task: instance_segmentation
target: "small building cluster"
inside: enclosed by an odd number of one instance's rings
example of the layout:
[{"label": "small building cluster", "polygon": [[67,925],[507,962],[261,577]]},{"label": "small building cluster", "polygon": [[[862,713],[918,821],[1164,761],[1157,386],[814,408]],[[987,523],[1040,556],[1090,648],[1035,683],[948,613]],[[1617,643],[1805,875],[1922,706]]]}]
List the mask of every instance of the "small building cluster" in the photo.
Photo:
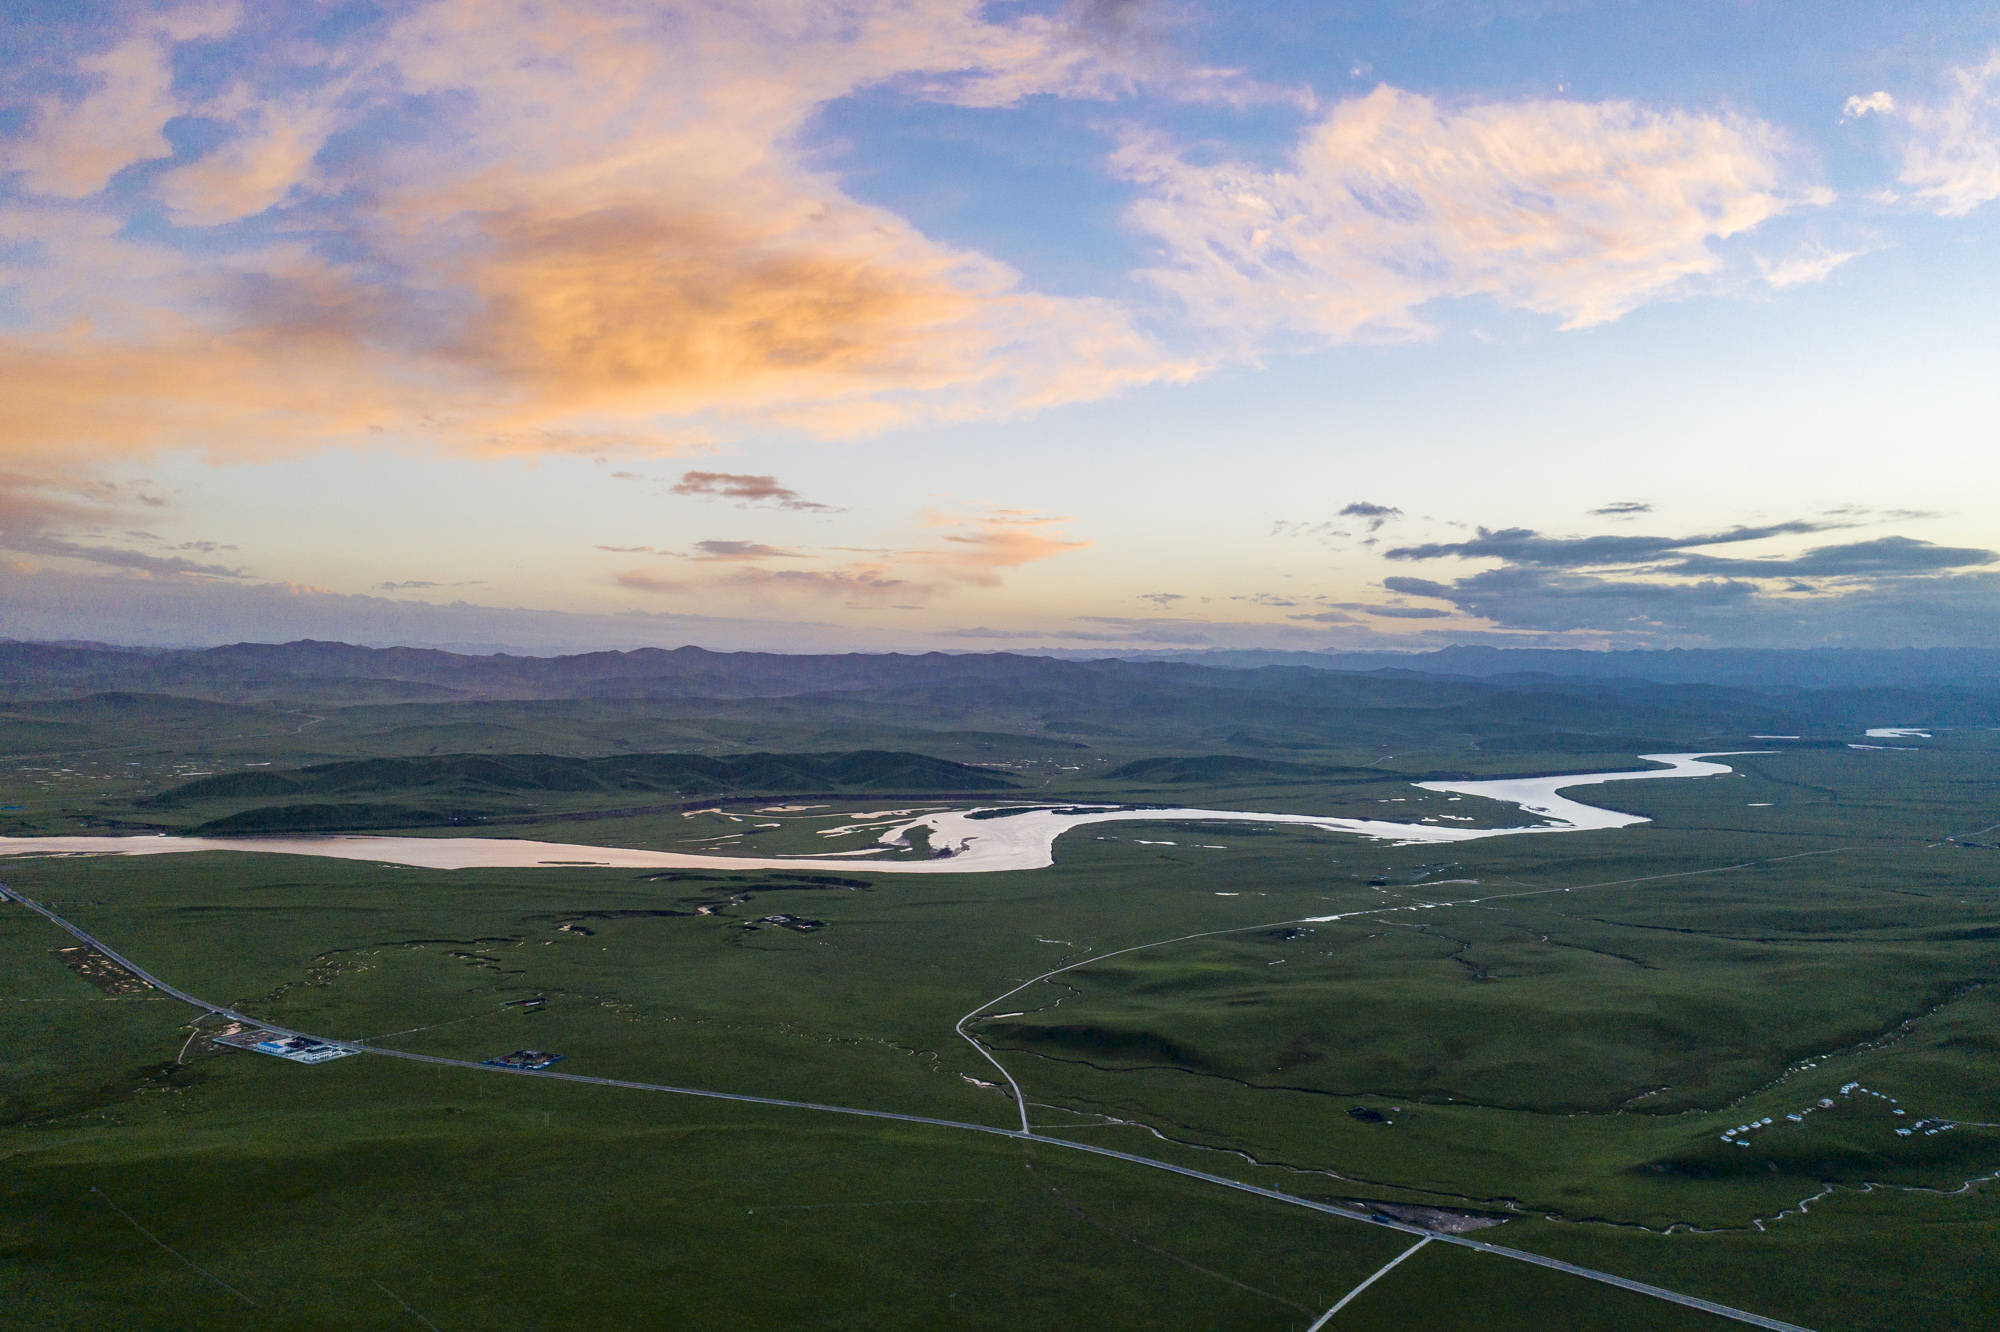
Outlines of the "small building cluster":
[{"label": "small building cluster", "polygon": [[1899,1136],[1908,1136],[1919,1135],[1927,1137],[1950,1131],[1958,1125],[1953,1121],[1936,1118],[1926,1118],[1915,1121],[1910,1127],[1896,1129]]},{"label": "small building cluster", "polygon": [[[1881,1101],[1890,1107],[1892,1116],[1905,1117],[1907,1112],[1897,1102],[1897,1098],[1868,1088],[1858,1081],[1851,1081],[1839,1087],[1837,1095],[1844,1098],[1863,1096]],[[1749,1135],[1774,1123],[1773,1117],[1766,1116],[1725,1131],[1720,1135],[1721,1141],[1741,1147],[1749,1147]],[[1817,1111],[1833,1109],[1839,1103],[1832,1097],[1821,1097],[1813,1104],[1783,1116],[1788,1122],[1802,1125],[1809,1116]],[[1949,1121],[1928,1119],[1917,1121],[1913,1127],[1896,1129],[1897,1135],[1907,1137],[1920,1130],[1928,1136],[1951,1126]]]},{"label": "small building cluster", "polygon": [[778,913],[760,918],[756,921],[742,927],[747,930],[763,925],[773,926],[801,932],[811,932],[824,927],[827,922],[786,913]]},{"label": "small building cluster", "polygon": [[1746,1136],[1756,1130],[1770,1125],[1774,1122],[1771,1117],[1767,1116],[1761,1119],[1751,1121],[1724,1132],[1721,1136],[1722,1141],[1746,1148],[1750,1145]]},{"label": "small building cluster", "polygon": [[232,1023],[211,1038],[218,1045],[264,1054],[300,1063],[316,1064],[358,1053],[353,1047],[325,1042],[303,1035],[291,1034]]},{"label": "small building cluster", "polygon": [[484,1064],[497,1067],[529,1071],[545,1069],[565,1057],[560,1054],[538,1050],[520,1049],[505,1055],[483,1060]]}]

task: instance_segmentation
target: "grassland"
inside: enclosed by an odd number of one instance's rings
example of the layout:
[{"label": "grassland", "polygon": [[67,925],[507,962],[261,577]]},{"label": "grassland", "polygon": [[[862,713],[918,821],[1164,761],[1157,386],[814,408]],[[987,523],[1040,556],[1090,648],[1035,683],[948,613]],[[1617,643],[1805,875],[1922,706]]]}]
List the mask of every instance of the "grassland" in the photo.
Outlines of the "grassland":
[{"label": "grassland", "polygon": [[[1429,1208],[1505,1221],[1483,1236],[1820,1328],[1980,1328],[2000,1301],[2000,1185],[1976,1182],[2000,1169],[2000,857],[1992,735],[1966,729],[1917,752],[1807,748],[1735,761],[1743,775],[1598,793],[1654,822],[1611,832],[1401,849],[1295,830],[1127,824],[1073,833],[1047,872],[934,877],[678,874],[570,870],[446,872],[239,855],[0,862],[0,875],[193,992],[297,1029],[470,1060],[525,1046],[563,1052],[568,1071],[1007,1125],[1016,1110],[954,1022],[1032,976],[1082,961],[970,1024],[1024,1087],[1037,1128],[1317,1198]],[[67,937],[21,909],[1,908],[0,1294],[26,1327],[1303,1326],[1405,1246],[1402,1237],[1117,1163],[978,1135],[350,1057],[315,1068],[213,1048],[192,1031],[192,1011],[155,995],[110,997],[61,961]],[[1008,776],[1032,795],[1371,813],[1415,776],[1631,765],[1631,752],[1432,740],[1395,756],[1327,734],[1274,767],[1201,752],[1202,718],[1067,744],[1048,730],[934,732],[855,703],[769,707],[763,719],[597,702],[329,707],[313,722],[277,707],[154,709],[86,700],[13,716],[4,830],[68,831],[145,817],[148,801],[206,768],[477,751],[530,754],[682,753],[906,747]],[[1583,1281],[1433,1244],[1344,1310],[1334,1327],[1695,1328],[1716,1320]],[[824,844],[804,816],[747,829],[748,797],[694,818],[683,807],[560,823],[561,839],[664,845],[755,833],[782,850]],[[535,816],[616,812],[615,793],[568,793]],[[1923,1119],[1957,1126],[1902,1138],[1894,1129]],[[1743,1148],[1722,1133],[1769,1115]]]}]

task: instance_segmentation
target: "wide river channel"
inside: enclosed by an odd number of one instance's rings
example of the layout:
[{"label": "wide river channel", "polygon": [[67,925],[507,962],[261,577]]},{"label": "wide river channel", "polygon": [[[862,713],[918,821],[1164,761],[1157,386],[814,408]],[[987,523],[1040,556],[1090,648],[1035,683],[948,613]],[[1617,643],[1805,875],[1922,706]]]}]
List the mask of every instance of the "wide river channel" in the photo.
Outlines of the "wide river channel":
[{"label": "wide river channel", "polygon": [[[163,835],[0,837],[0,855],[141,855],[222,851],[300,855],[438,869],[499,868],[594,868],[862,871],[873,874],[931,874],[1030,870],[1051,866],[1055,841],[1072,828],[1114,822],[1294,825],[1400,844],[1449,843],[1504,836],[1615,829],[1648,821],[1642,817],[1578,802],[1560,794],[1570,788],[1614,782],[1718,776],[1733,770],[1713,760],[1732,754],[1648,754],[1641,758],[1666,766],[1641,770],[1478,781],[1416,783],[1423,790],[1507,802],[1544,821],[1524,826],[1474,827],[1308,815],[1189,808],[1079,805],[980,808],[926,813],[884,829],[876,850],[790,857],[753,857],[474,837],[449,838],[343,835],[206,838]],[[918,826],[928,829],[931,858],[888,858]]]}]

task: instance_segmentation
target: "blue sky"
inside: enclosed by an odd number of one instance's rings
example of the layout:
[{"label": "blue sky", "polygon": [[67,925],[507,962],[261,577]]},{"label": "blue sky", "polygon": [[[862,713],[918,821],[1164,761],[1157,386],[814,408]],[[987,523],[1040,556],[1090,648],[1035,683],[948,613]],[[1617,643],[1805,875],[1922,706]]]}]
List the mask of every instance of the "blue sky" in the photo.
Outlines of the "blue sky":
[{"label": "blue sky", "polygon": [[1820,644],[2000,643],[2000,357],[2000,6],[1458,3],[1314,6],[850,0],[835,4],[203,3],[17,7],[20,59],[0,81],[0,618],[10,635],[151,643],[299,637],[560,648],[672,643],[791,648]]}]

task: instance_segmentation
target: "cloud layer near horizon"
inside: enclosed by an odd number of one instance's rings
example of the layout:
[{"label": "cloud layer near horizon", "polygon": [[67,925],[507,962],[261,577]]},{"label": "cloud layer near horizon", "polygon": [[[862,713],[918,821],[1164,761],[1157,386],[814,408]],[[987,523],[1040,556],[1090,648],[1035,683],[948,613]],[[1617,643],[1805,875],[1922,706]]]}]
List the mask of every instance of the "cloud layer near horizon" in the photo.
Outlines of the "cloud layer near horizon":
[{"label": "cloud layer near horizon", "polygon": [[1447,603],[1452,610],[1509,630],[1547,632],[1600,631],[1632,643],[1701,641],[1805,645],[1881,639],[1922,643],[2000,641],[2000,552],[1974,547],[1952,547],[1896,535],[1818,545],[1797,553],[1746,557],[1710,553],[1717,547],[1743,546],[1849,526],[1845,521],[1795,520],[1685,535],[1552,537],[1529,529],[1479,530],[1472,539],[1394,548],[1385,553],[1391,561],[1422,562],[1450,559],[1498,562],[1492,567],[1445,581],[1409,575],[1390,575],[1382,584],[1391,593]]},{"label": "cloud layer near horizon", "polygon": [[[690,558],[698,564],[729,567],[707,587],[782,599],[834,599],[857,605],[917,604],[959,587],[997,587],[1003,572],[1090,546],[1088,541],[1070,539],[1056,528],[1065,518],[999,511],[968,517],[928,514],[929,525],[946,529],[935,544],[906,549],[871,551],[856,559],[851,551],[812,552],[729,538],[696,541]],[[622,570],[611,576],[618,585],[636,592],[673,595],[699,590],[700,583],[648,568]],[[636,553],[623,547],[599,547],[617,553]],[[771,478],[747,478],[767,483]]]}]

